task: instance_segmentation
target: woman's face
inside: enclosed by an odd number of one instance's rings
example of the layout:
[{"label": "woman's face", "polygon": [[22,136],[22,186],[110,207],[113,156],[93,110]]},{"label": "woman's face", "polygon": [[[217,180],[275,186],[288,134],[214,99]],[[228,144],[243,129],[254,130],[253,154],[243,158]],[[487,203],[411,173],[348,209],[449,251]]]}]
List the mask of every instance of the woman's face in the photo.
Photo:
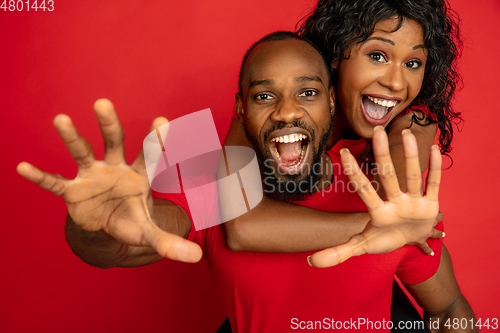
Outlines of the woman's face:
[{"label": "woman's face", "polygon": [[423,30],[419,23],[413,20],[404,20],[400,29],[392,33],[398,24],[398,18],[394,17],[377,23],[373,34],[364,42],[354,46],[348,59],[343,59],[333,65],[338,71],[337,98],[351,128],[359,135],[370,139],[373,135],[373,128],[378,125],[385,126],[408,106],[413,99],[418,95],[422,84],[427,56],[427,51],[424,47]]}]

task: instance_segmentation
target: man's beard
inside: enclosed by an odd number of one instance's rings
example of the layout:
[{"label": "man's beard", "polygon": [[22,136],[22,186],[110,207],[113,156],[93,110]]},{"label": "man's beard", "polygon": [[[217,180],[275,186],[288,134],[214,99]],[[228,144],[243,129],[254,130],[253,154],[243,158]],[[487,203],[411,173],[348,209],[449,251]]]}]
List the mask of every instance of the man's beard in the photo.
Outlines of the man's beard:
[{"label": "man's beard", "polygon": [[[319,189],[318,184],[323,176],[322,157],[330,134],[332,129],[332,118],[329,122],[328,128],[323,135],[320,140],[317,151],[313,144],[316,142],[316,132],[303,121],[296,119],[292,123],[276,122],[264,133],[264,142],[265,152],[263,152],[257,139],[252,136],[247,130],[246,126],[243,126],[247,138],[252,144],[259,160],[263,182],[264,192],[268,195],[278,200],[289,202],[303,201]],[[299,174],[284,174],[275,168],[268,162],[274,160],[267,144],[269,135],[273,132],[287,127],[297,127],[307,130],[311,136],[309,143],[312,155],[312,165],[306,167],[307,175]],[[276,175],[276,170],[280,175],[280,180]],[[320,170],[320,172],[313,172],[316,170]]]}]

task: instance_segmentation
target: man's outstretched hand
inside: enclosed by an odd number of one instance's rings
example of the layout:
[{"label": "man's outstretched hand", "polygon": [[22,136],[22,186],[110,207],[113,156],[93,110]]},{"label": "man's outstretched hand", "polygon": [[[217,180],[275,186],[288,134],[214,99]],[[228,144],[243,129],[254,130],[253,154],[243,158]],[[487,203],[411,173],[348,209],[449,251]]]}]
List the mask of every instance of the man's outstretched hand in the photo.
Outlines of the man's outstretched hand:
[{"label": "man's outstretched hand", "polygon": [[[69,117],[65,115],[58,115],[54,120],[54,125],[68,149],[78,164],[78,173],[76,179],[69,179],[42,171],[26,162],[20,163],[17,168],[20,175],[56,195],[60,195],[65,199],[71,219],[86,232],[105,232],[126,247],[150,247],[163,257],[186,262],[197,262],[202,254],[199,246],[179,236],[164,231],[157,225],[164,225],[169,221],[156,221],[153,216],[154,207],[144,161],[143,151],[130,166],[126,163],[124,155],[124,133],[112,103],[105,99],[100,99],[94,105],[95,113],[100,126],[105,144],[105,156],[103,161],[95,160],[91,146],[78,132]],[[164,118],[156,118],[153,123],[150,132],[168,121]]]},{"label": "man's outstretched hand", "polygon": [[386,193],[387,201],[383,201],[370,183],[368,179],[361,171],[356,161],[347,149],[341,150],[341,158],[344,170],[355,187],[358,193],[366,205],[371,219],[364,231],[350,238],[347,243],[315,253],[308,258],[309,263],[316,267],[330,267],[343,262],[351,257],[366,254],[387,253],[408,244],[417,246],[426,254],[433,255],[433,251],[426,242],[427,238],[441,238],[445,233],[433,228],[441,218],[438,218],[439,210],[438,195],[441,172],[441,156],[437,146],[432,146],[429,170],[425,195],[422,194],[422,179],[420,170],[416,140],[409,130],[403,130],[403,143],[406,171],[406,193],[401,192],[390,156],[387,136],[382,127],[376,127],[373,138],[373,147],[377,170]]}]

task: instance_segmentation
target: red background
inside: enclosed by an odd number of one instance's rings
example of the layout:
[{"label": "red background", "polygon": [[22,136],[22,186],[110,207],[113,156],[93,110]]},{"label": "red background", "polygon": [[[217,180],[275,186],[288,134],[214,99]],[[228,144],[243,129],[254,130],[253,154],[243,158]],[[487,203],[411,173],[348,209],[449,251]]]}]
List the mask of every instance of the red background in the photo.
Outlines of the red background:
[{"label": "red background", "polygon": [[[153,118],[162,115],[171,119],[206,108],[211,108],[222,140],[229,124],[240,61],[247,48],[265,34],[278,29],[293,30],[296,22],[311,10],[316,0],[188,1],[63,1],[55,0],[55,10],[51,12],[0,12],[0,100],[2,157],[2,249],[0,272],[0,332],[153,332],[214,332],[226,315],[214,287],[202,266],[166,261],[144,268],[102,270],[88,266],[73,255],[65,241],[63,230],[66,211],[64,202],[18,176],[14,167],[24,159],[48,171],[74,178],[77,168],[51,124],[55,115],[62,112],[70,115],[83,135],[94,145],[96,156],[102,157],[103,147],[92,110],[93,101],[104,96],[114,102],[126,133],[127,157],[131,162],[138,152]],[[498,301],[500,295],[498,259],[499,255],[497,190],[500,184],[496,172],[500,161],[497,144],[500,115],[497,109],[500,46],[497,40],[500,2],[493,0],[452,0],[452,5],[461,16],[465,47],[460,67],[466,87],[456,95],[456,108],[462,112],[465,120],[462,131],[455,136],[452,169],[444,171],[441,192],[441,209],[445,215],[447,235],[445,242],[453,257],[456,275],[463,292],[480,318],[500,317]]]}]

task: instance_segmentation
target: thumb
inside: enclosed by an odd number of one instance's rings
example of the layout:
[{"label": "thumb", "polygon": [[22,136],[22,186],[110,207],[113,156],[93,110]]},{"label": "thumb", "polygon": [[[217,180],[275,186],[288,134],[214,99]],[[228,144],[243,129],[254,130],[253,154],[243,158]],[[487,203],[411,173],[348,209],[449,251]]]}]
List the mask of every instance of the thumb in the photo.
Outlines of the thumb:
[{"label": "thumb", "polygon": [[202,256],[202,251],[200,246],[177,235],[168,233],[162,230],[156,225],[148,222],[144,228],[144,237],[147,243],[156,250],[157,253],[163,257],[178,261],[190,263],[198,262]]},{"label": "thumb", "polygon": [[321,268],[334,266],[339,264],[354,256],[358,256],[367,253],[364,248],[363,244],[365,244],[365,237],[361,234],[352,236],[347,243],[320,251],[307,258],[310,265],[316,267]]}]

